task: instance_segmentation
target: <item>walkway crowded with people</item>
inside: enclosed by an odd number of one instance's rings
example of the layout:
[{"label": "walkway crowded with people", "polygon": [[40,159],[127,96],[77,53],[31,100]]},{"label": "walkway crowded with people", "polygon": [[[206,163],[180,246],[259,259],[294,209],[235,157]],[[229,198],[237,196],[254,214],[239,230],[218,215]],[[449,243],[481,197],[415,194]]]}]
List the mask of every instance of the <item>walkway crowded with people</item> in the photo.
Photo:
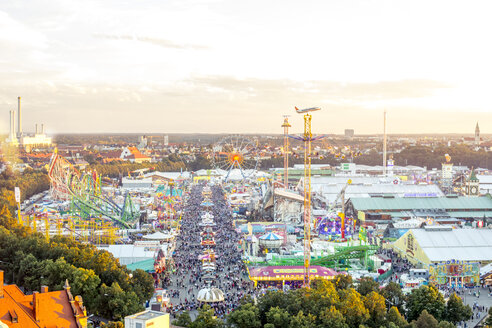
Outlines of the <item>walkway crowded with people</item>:
[{"label": "walkway crowded with people", "polygon": [[[180,232],[176,242],[176,250],[173,256],[175,271],[171,276],[168,287],[168,292],[171,299],[171,313],[175,316],[185,310],[190,312],[192,316],[196,315],[196,311],[201,305],[196,299],[199,290],[207,286],[203,278],[202,263],[198,258],[208,246],[201,246],[200,234],[204,229],[199,225],[201,216],[204,212],[202,191],[204,185],[194,185],[186,199],[181,224]],[[224,302],[214,303],[209,303],[215,310],[215,316],[223,317],[239,305],[241,298],[247,294],[252,294],[253,284],[249,279],[244,265],[241,259],[241,252],[239,246],[240,236],[233,227],[232,211],[228,204],[221,186],[214,184],[211,188],[212,194],[210,200],[212,204],[209,209],[214,217],[215,246],[216,268],[213,274],[214,280],[211,285],[222,290],[224,294]]]}]

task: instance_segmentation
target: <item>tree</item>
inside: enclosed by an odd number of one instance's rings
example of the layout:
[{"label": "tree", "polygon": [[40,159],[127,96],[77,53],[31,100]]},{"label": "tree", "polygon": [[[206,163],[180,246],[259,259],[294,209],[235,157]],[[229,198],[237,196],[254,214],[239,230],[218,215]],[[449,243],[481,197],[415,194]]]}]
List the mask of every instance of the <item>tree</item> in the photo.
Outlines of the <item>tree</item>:
[{"label": "tree", "polygon": [[365,296],[371,292],[378,292],[379,290],[379,283],[374,280],[373,278],[369,277],[362,277],[359,282],[356,289],[361,295]]},{"label": "tree", "polygon": [[188,311],[183,311],[177,318],[177,320],[173,321],[172,324],[176,326],[185,327],[187,328],[191,326],[192,322],[192,320]]},{"label": "tree", "polygon": [[347,289],[352,286],[352,278],[350,275],[346,274],[340,274],[336,276],[334,280],[335,288],[338,290]]},{"label": "tree", "polygon": [[154,280],[152,276],[148,273],[140,269],[137,269],[132,272],[131,284],[141,303],[143,303],[150,299],[153,295],[154,291]]},{"label": "tree", "polygon": [[393,306],[394,307],[391,307],[386,316],[386,319],[388,323],[393,323],[396,327],[401,328],[405,328],[408,324],[408,323],[400,313],[397,307]]},{"label": "tree", "polygon": [[297,315],[291,318],[290,325],[289,323],[289,328],[316,328],[315,318],[312,314],[304,315],[303,311],[299,311]]},{"label": "tree", "polygon": [[440,323],[439,321],[438,328],[456,328],[456,325],[447,321],[441,321]]},{"label": "tree", "polygon": [[114,322],[116,321],[110,321],[107,323],[101,323],[101,328],[124,328],[124,324],[120,321]]},{"label": "tree", "polygon": [[485,324],[490,327],[492,327],[492,307],[490,307],[488,311],[488,316],[486,320],[485,319]]},{"label": "tree", "polygon": [[381,289],[381,294],[386,300],[388,310],[390,307],[395,306],[397,307],[399,312],[402,313],[404,312],[403,305],[405,300],[405,296],[402,291],[400,285],[394,282],[389,282],[385,287]]},{"label": "tree", "polygon": [[324,309],[326,310],[321,314],[321,322],[323,327],[338,328],[347,328],[349,327],[342,313],[339,311],[333,306],[329,307],[331,308]]},{"label": "tree", "polygon": [[223,327],[223,322],[219,319],[214,316],[214,310],[208,305],[204,305],[203,307],[198,310],[198,315],[191,325],[190,328],[219,328]]},{"label": "tree", "polygon": [[406,303],[407,311],[407,316],[408,320],[414,320],[418,318],[424,310],[427,310],[427,313],[431,315],[438,320],[441,320],[444,314],[445,310],[445,302],[443,297],[441,294],[434,286],[430,285],[431,286],[422,286],[417,289],[412,290],[411,294],[409,295],[407,305]]},{"label": "tree", "polygon": [[267,321],[267,322],[273,324],[275,328],[281,328],[288,327],[290,322],[290,314],[286,311],[278,307],[273,307],[266,313]]},{"label": "tree", "polygon": [[261,328],[261,322],[259,316],[259,309],[254,304],[248,303],[243,305],[229,314],[228,318],[228,322],[239,328]]},{"label": "tree", "polygon": [[424,309],[420,315],[415,323],[416,328],[438,328],[438,321],[430,314]]},{"label": "tree", "polygon": [[473,312],[469,305],[464,305],[462,299],[458,297],[454,292],[450,296],[447,302],[445,312],[445,319],[450,322],[455,324],[461,321],[469,319],[473,314]]},{"label": "tree", "polygon": [[364,304],[366,308],[369,312],[369,318],[367,324],[372,327],[380,327],[384,322],[386,312],[386,308],[385,301],[384,297],[372,290],[364,299]]},{"label": "tree", "polygon": [[359,327],[359,325],[365,323],[369,318],[369,312],[366,308],[363,301],[361,295],[357,291],[352,288],[347,289],[340,290],[340,297],[341,301],[339,305],[339,309],[345,318],[349,326],[355,328]]},{"label": "tree", "polygon": [[18,258],[22,259],[19,264],[18,269],[16,276],[16,281],[17,285],[22,286],[26,289],[30,291],[38,291],[41,286],[41,277],[44,270],[44,266],[45,264],[41,261],[39,261],[31,254],[24,256],[22,251],[20,251],[16,253]]}]

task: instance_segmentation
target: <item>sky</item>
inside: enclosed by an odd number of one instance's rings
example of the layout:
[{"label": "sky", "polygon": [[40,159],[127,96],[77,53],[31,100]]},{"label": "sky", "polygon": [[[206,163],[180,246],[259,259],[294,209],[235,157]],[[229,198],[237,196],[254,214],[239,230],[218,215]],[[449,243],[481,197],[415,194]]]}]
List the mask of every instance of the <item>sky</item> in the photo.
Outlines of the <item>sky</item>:
[{"label": "sky", "polygon": [[22,96],[23,131],[34,131],[34,123],[44,123],[48,134],[110,132],[157,133],[282,133],[283,115],[291,115],[292,132],[301,132],[303,125],[302,116],[295,113],[294,105],[300,108],[318,106],[323,109],[313,114],[313,133],[342,133],[347,128],[354,128],[356,134],[382,133],[383,111],[387,111],[389,133],[473,133],[478,120],[482,133],[492,133],[492,82],[491,1],[415,0],[410,1],[382,0],[142,0],[17,0],[0,2],[0,132],[7,133],[9,110],[17,108],[17,97]]}]

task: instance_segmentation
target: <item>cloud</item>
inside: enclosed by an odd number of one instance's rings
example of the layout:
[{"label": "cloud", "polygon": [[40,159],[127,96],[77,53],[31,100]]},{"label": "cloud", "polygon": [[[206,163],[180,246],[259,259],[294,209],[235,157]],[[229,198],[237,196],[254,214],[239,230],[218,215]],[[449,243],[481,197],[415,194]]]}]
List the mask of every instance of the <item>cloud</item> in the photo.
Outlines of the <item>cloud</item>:
[{"label": "cloud", "polygon": [[230,94],[237,97],[268,101],[286,99],[296,99],[310,98],[315,104],[326,103],[343,105],[348,103],[365,107],[368,103],[413,98],[422,98],[430,96],[437,90],[452,88],[450,84],[434,80],[420,79],[409,79],[393,81],[384,81],[372,83],[342,83],[335,81],[295,81],[284,79],[265,79],[249,78],[243,79],[227,76],[204,76],[191,78],[188,82],[196,87],[214,93]]},{"label": "cloud", "polygon": [[96,38],[111,40],[134,41],[142,42],[147,43],[165,48],[178,49],[200,50],[204,50],[208,49],[208,47],[201,45],[178,43],[165,39],[140,36],[120,35],[102,34],[96,33],[92,35]]}]

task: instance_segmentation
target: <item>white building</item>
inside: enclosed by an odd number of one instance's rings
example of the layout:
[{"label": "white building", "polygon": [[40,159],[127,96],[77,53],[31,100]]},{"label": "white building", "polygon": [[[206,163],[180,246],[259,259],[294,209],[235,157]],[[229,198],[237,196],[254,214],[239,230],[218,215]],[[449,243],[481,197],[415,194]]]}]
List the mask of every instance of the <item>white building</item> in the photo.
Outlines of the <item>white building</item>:
[{"label": "white building", "polygon": [[154,311],[149,310],[142,312],[136,314],[125,317],[125,328],[143,328],[147,327],[158,328],[170,328],[170,317],[169,313],[165,313]]}]

